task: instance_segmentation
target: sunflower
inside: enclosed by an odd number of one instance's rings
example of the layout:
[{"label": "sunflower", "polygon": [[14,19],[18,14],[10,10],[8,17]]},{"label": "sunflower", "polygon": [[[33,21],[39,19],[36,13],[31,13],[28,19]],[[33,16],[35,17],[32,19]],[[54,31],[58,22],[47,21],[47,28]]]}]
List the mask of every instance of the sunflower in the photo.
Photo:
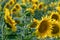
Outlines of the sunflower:
[{"label": "sunflower", "polygon": [[38,20],[34,18],[33,21],[30,22],[32,22],[29,26],[28,24],[29,28],[35,28],[36,27],[38,23],[37,22]]},{"label": "sunflower", "polygon": [[20,4],[16,3],[12,9],[11,10],[15,8],[17,11],[20,10],[21,10],[21,8]]},{"label": "sunflower", "polygon": [[4,17],[5,21],[11,25],[16,25],[15,21],[14,21],[10,15],[10,12],[7,8],[5,11],[5,16]]},{"label": "sunflower", "polygon": [[15,5],[16,0],[10,0],[8,3],[11,7],[14,3]]},{"label": "sunflower", "polygon": [[36,32],[35,32],[38,38],[44,38],[48,36],[48,35],[51,31],[52,26],[51,25],[51,19],[46,16],[47,17],[43,17],[41,21],[38,21],[38,24],[36,28]]},{"label": "sunflower", "polygon": [[53,21],[52,25],[52,29],[50,30],[52,30],[50,34],[51,34],[50,37],[56,37],[54,38],[60,37],[60,24],[59,26],[60,23],[57,21]]},{"label": "sunflower", "polygon": [[18,10],[22,9],[21,8],[20,4],[16,3],[16,5],[14,7]]},{"label": "sunflower", "polygon": [[16,13],[17,9],[16,8],[12,8],[11,11],[11,13]]},{"label": "sunflower", "polygon": [[44,4],[45,3],[41,2],[38,4],[38,9],[41,10],[43,8]]},{"label": "sunflower", "polygon": [[11,10],[11,13],[16,13],[20,11],[21,9],[20,4],[17,3]]},{"label": "sunflower", "polygon": [[[14,28],[15,27],[15,29],[17,28],[15,26],[16,24],[15,20],[12,19],[12,17],[10,16],[10,12],[9,9],[5,9],[5,16],[4,16],[4,19],[5,19],[6,23],[8,23],[11,26],[11,28]],[[16,30],[15,31],[16,31]]]},{"label": "sunflower", "polygon": [[4,9],[7,8],[9,9],[10,6],[7,2],[6,5],[5,4]]},{"label": "sunflower", "polygon": [[9,23],[11,25],[16,25],[15,21],[13,20],[11,16],[6,16],[6,20],[8,24]]},{"label": "sunflower", "polygon": [[33,4],[32,7],[32,9],[35,9],[33,10],[37,9],[37,5],[35,4]]},{"label": "sunflower", "polygon": [[15,3],[16,0],[15,1],[13,0],[9,0],[11,1],[7,2],[5,6],[4,7],[4,8],[8,8],[12,7]]},{"label": "sunflower", "polygon": [[60,20],[60,16],[58,12],[52,12],[50,16],[50,18],[55,20],[57,20],[55,21]]}]

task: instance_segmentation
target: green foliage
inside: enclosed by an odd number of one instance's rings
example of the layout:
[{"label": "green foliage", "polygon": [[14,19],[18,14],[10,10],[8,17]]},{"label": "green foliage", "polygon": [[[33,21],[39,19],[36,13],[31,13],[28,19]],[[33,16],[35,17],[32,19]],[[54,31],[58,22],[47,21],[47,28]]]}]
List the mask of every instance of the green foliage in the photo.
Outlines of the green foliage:
[{"label": "green foliage", "polygon": [[[41,20],[42,17],[49,14],[48,13],[47,11],[49,10],[50,11],[55,10],[53,8],[49,7],[47,9],[45,13],[43,10],[39,10],[38,12],[37,8],[34,12],[34,15],[32,15],[30,11],[26,11],[26,7],[27,8],[31,7],[31,4],[26,3],[26,5],[22,5],[21,3],[22,3],[21,0],[16,1],[16,3],[17,3],[21,4],[21,6],[22,10],[18,13],[17,12],[17,15],[16,15],[16,14],[13,14],[11,15],[13,18],[17,23],[16,28],[17,26],[17,31],[16,32],[12,32],[11,27],[10,29],[8,23],[7,25],[4,19],[4,10],[3,9],[5,5],[8,1],[9,0],[3,1],[0,3],[0,40],[41,40],[36,38],[38,37],[34,36],[36,35],[32,33],[35,31],[35,28],[28,28],[27,25],[28,25],[32,22],[30,21],[34,19],[32,18],[35,18],[39,20]],[[59,0],[39,0],[45,2],[46,4],[50,4],[52,2],[57,2]],[[47,38],[46,40],[60,40],[60,38],[56,39],[52,38],[52,39]],[[20,17],[17,17],[17,16],[18,15]],[[44,38],[44,40],[45,40],[45,39]]]}]

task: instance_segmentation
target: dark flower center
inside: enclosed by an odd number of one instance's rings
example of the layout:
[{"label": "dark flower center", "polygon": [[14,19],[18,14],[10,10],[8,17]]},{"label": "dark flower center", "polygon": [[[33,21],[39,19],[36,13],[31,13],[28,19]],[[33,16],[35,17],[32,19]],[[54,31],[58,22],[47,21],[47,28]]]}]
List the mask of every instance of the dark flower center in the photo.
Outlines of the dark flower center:
[{"label": "dark flower center", "polygon": [[52,15],[52,19],[58,20],[59,19],[58,15],[54,14]]},{"label": "dark flower center", "polygon": [[11,0],[10,5],[12,5],[13,4]]},{"label": "dark flower center", "polygon": [[6,8],[9,8],[9,5],[7,3]]},{"label": "dark flower center", "polygon": [[13,12],[16,12],[16,9],[14,7]]},{"label": "dark flower center", "polygon": [[39,26],[39,29],[38,29],[40,33],[45,33],[43,32],[47,31],[47,29],[49,25],[47,21],[48,20],[44,20],[44,22],[43,20]]},{"label": "dark flower center", "polygon": [[16,5],[16,8],[19,9],[19,7],[20,6]]},{"label": "dark flower center", "polygon": [[42,5],[39,5],[39,9],[43,8],[42,7]]}]

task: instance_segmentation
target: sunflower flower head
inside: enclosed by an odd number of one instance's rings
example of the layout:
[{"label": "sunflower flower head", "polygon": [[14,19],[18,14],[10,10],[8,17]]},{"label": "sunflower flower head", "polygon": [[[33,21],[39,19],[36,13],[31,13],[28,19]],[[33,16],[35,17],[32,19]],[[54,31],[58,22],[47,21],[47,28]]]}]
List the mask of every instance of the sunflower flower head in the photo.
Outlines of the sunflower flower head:
[{"label": "sunflower flower head", "polygon": [[21,8],[20,4],[17,3],[14,7],[18,10],[22,9]]},{"label": "sunflower flower head", "polygon": [[36,28],[36,34],[38,38],[44,38],[48,36],[49,32],[51,32],[51,27],[52,29],[51,23],[51,19],[46,16],[47,17],[42,18],[42,20],[37,22],[39,22],[39,23]]},{"label": "sunflower flower head", "polygon": [[7,8],[9,9],[10,6],[7,2],[6,5],[5,4],[4,9]]},{"label": "sunflower flower head", "polygon": [[57,20],[55,21],[60,20],[60,16],[58,12],[52,12],[50,18],[55,20]]},{"label": "sunflower flower head", "polygon": [[33,4],[32,7],[32,9],[35,9],[33,10],[37,9],[37,5],[35,4]]},{"label": "sunflower flower head", "polygon": [[11,1],[7,2],[5,6],[4,7],[4,8],[8,8],[8,9],[14,5],[16,1],[17,0],[13,1],[15,0],[9,0]]},{"label": "sunflower flower head", "polygon": [[52,30],[50,34],[51,34],[50,37],[56,37],[54,38],[60,37],[60,24],[59,26],[60,22],[56,21],[53,21],[52,25],[52,29],[50,30]]},{"label": "sunflower flower head", "polygon": [[4,18],[6,22],[7,23],[12,27],[10,28],[15,28],[13,27],[17,28],[15,27],[16,24],[15,19],[14,21],[10,15],[10,13],[9,9],[5,9],[5,14]]},{"label": "sunflower flower head", "polygon": [[11,0],[8,2],[11,7],[14,3],[15,5],[16,0]]},{"label": "sunflower flower head", "polygon": [[40,2],[38,6],[38,9],[41,10],[43,8],[44,4],[43,2]]},{"label": "sunflower flower head", "polygon": [[18,9],[14,8],[11,10],[11,13],[15,13],[17,10]]},{"label": "sunflower flower head", "polygon": [[34,18],[32,22],[31,20],[32,23],[28,26],[31,28],[36,28],[36,27],[38,23],[37,20],[38,22],[38,20]]},{"label": "sunflower flower head", "polygon": [[19,5],[18,3],[11,9],[11,13],[16,13],[20,11],[21,9],[20,3]]}]

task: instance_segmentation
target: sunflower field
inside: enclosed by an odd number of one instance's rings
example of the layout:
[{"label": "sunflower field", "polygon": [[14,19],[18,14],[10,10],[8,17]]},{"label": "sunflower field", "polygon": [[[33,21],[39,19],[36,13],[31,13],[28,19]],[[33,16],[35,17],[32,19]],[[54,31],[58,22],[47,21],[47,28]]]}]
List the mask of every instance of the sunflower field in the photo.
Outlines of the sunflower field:
[{"label": "sunflower field", "polygon": [[60,40],[60,0],[0,0],[0,40]]}]

